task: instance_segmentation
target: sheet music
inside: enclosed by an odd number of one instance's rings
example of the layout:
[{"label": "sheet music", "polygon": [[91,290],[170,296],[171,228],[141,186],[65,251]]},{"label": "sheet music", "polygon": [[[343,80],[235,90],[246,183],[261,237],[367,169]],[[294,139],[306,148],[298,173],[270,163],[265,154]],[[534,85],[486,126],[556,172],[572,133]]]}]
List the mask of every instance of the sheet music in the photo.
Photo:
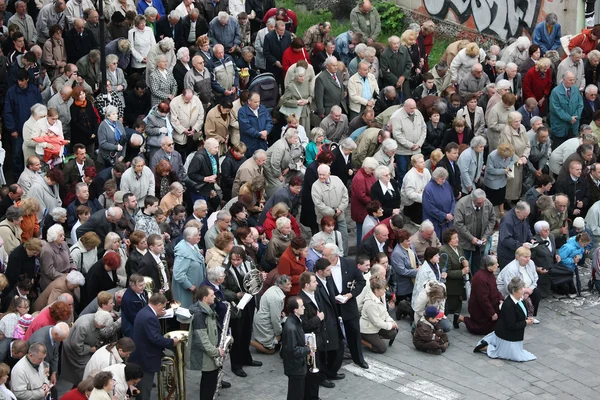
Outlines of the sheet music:
[{"label": "sheet music", "polygon": [[245,292],[242,298],[237,305],[237,308],[241,310],[243,310],[248,303],[253,297],[253,296]]},{"label": "sheet music", "polygon": [[335,300],[343,304],[347,302],[348,299],[349,298],[343,295],[339,294],[340,295],[335,296]]},{"label": "sheet music", "polygon": [[166,309],[165,311],[165,315],[157,317],[159,318],[157,319],[162,319],[173,318],[174,314],[174,310],[172,309]]}]

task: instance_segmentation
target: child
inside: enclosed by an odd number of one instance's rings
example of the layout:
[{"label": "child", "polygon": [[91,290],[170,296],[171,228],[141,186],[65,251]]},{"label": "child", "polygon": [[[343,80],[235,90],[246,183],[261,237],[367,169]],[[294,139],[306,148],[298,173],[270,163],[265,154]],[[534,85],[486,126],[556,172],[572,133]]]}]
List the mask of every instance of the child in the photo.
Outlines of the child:
[{"label": "child", "polygon": [[449,345],[447,336],[438,326],[438,322],[444,317],[444,313],[439,311],[436,307],[430,306],[425,309],[424,314],[418,322],[416,329],[413,336],[413,343],[417,349],[432,354],[440,355],[443,352],[445,352]]},{"label": "child", "polygon": [[569,297],[573,298],[577,296],[581,296],[581,285],[578,264],[585,254],[585,247],[592,241],[587,231],[576,235],[568,239],[566,244],[565,244],[558,250],[558,254],[561,258],[561,263],[566,267],[573,271],[574,271],[576,288],[577,295],[569,292]]},{"label": "child", "polygon": [[51,125],[45,135],[31,138],[32,140],[38,143],[44,143],[44,152],[43,161],[51,168],[58,164],[62,163],[62,155],[64,152],[64,145],[70,143],[70,141],[63,138],[62,133],[56,132]]},{"label": "child", "polygon": [[34,317],[30,314],[23,314],[19,319],[17,324],[14,329],[13,334],[13,339],[22,340],[24,339],[27,330],[31,323]]}]

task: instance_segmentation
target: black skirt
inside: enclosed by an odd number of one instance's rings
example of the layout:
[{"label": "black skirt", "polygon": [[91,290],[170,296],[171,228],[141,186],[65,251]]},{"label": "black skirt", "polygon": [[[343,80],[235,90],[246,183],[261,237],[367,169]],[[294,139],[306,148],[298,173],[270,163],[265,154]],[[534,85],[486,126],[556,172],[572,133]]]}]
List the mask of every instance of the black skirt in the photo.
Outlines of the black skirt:
[{"label": "black skirt", "polygon": [[499,189],[492,189],[486,186],[485,188],[485,192],[489,201],[495,206],[498,206],[504,203],[506,199],[506,186],[503,187]]}]

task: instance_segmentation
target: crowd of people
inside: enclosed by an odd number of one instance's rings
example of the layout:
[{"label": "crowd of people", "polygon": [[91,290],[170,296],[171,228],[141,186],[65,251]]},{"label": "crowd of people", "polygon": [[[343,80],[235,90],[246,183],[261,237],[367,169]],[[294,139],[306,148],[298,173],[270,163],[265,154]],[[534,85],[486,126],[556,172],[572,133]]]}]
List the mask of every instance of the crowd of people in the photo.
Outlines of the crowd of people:
[{"label": "crowd of people", "polygon": [[[579,297],[583,288],[578,270],[591,263],[594,273],[588,290],[600,289],[595,273],[600,273],[600,172],[599,25],[572,36],[567,50],[560,47],[561,27],[554,13],[538,24],[531,39],[526,35],[486,49],[463,39],[450,44],[439,61],[430,58],[437,27],[431,20],[409,26],[400,36],[381,37],[381,16],[368,0],[360,1],[350,13],[351,30],[334,37],[328,20],[297,33],[298,19],[293,10],[276,8],[273,0],[104,1],[102,16],[93,0],[0,1],[1,33],[0,92],[5,138],[11,155],[0,195],[0,395],[17,400],[58,399],[57,381],[74,387],[60,399],[150,399],[164,350],[179,351],[183,337],[164,335],[173,330],[188,330],[186,368],[202,371],[200,400],[233,386],[222,373],[224,359],[230,358],[231,374],[247,378],[246,368],[263,365],[251,355],[281,353],[290,399],[318,399],[320,387],[333,388],[346,378],[340,371],[344,358],[367,370],[364,352],[384,353],[401,330],[411,330],[416,349],[437,355],[449,350],[450,330],[464,327],[481,338],[474,350],[492,357],[526,362],[536,357],[522,348],[525,326],[538,323],[539,302],[552,293]],[[498,229],[498,247],[492,250],[492,235]],[[234,340],[230,348],[222,345],[229,334]],[[314,334],[314,342],[307,343],[305,334]]]}]

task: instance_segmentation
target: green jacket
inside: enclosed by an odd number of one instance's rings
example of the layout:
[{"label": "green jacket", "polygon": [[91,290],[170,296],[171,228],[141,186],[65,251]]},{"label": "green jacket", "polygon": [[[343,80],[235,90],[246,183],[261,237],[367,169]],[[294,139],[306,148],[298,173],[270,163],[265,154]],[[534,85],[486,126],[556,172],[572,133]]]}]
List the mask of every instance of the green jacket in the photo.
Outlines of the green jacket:
[{"label": "green jacket", "polygon": [[219,356],[219,352],[217,348],[220,338],[220,328],[216,312],[210,307],[204,303],[198,301],[188,309],[193,317],[189,332],[189,340],[186,349],[186,360],[188,360],[188,370],[214,371],[218,368],[214,359]]},{"label": "green jacket", "polygon": [[402,88],[405,98],[410,97],[410,93],[409,80],[411,76],[412,61],[407,46],[401,45],[398,52],[394,53],[388,46],[380,56],[380,70],[382,74],[383,87],[388,86],[392,86],[396,87],[397,82],[400,76],[404,76],[405,78]]},{"label": "green jacket", "polygon": [[353,32],[361,32],[363,35],[363,40],[365,41],[370,38],[376,41],[378,36],[381,31],[381,23],[380,16],[377,10],[374,8],[366,15],[361,12],[358,5],[350,12],[350,17],[351,27]]}]

